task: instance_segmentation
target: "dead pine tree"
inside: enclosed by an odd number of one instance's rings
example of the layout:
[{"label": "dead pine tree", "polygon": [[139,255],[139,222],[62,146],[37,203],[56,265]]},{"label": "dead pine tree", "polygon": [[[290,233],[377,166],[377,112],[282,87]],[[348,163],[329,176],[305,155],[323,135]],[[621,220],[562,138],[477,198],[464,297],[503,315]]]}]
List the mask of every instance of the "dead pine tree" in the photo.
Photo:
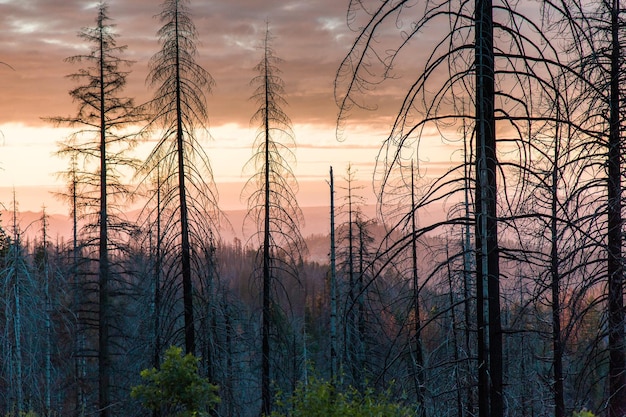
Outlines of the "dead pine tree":
[{"label": "dead pine tree", "polygon": [[607,243],[608,307],[609,371],[609,394],[608,413],[609,417],[623,416],[626,411],[626,401],[624,394],[626,383],[626,337],[624,327],[625,316],[623,287],[624,275],[622,240],[623,240],[622,195],[622,157],[621,106],[621,70],[623,59],[623,46],[620,40],[620,32],[623,32],[623,22],[620,17],[621,8],[620,1],[612,0],[609,13],[610,17],[610,48],[609,83],[610,93],[608,98],[609,106],[608,128],[607,177]]},{"label": "dead pine tree", "polygon": [[333,385],[339,377],[337,335],[337,282],[336,259],[335,224],[335,201],[334,178],[333,169],[331,165],[329,173],[330,205],[330,278],[329,282],[330,304],[330,359],[330,380]]},{"label": "dead pine tree", "polygon": [[[58,193],[56,197],[69,203],[72,228],[71,252],[69,256],[71,265],[70,270],[72,293],[72,308],[74,321],[73,344],[73,363],[75,384],[73,388],[75,397],[74,406],[74,412],[76,416],[81,415],[86,408],[87,395],[85,391],[86,366],[85,349],[85,327],[83,314],[79,306],[81,302],[81,280],[80,273],[82,245],[79,241],[79,220],[80,214],[83,210],[84,203],[80,197],[82,193],[81,173],[79,166],[77,152],[71,152],[67,170],[57,173],[57,176],[67,184],[67,189]],[[62,147],[59,151],[60,156],[64,155],[68,149]]]},{"label": "dead pine tree", "polygon": [[345,281],[343,285],[345,293],[343,320],[343,358],[346,371],[345,377],[349,378],[352,385],[364,389],[371,366],[366,360],[366,347],[365,302],[368,295],[365,283],[365,266],[369,267],[372,260],[367,246],[371,243],[371,237],[368,230],[370,223],[366,218],[363,212],[365,198],[358,192],[364,187],[356,185],[357,179],[357,172],[350,163],[346,170],[345,181],[343,201],[341,209],[344,216],[344,221],[340,226],[340,268]]},{"label": "dead pine tree", "polygon": [[[186,353],[195,353],[196,348],[194,320],[192,253],[193,238],[203,239],[209,232],[206,227],[216,219],[217,197],[208,158],[196,136],[205,128],[208,118],[205,95],[215,83],[210,74],[196,62],[197,48],[197,32],[186,0],[166,0],[158,17],[164,25],[157,31],[162,48],[150,60],[147,82],[155,88],[154,98],[147,104],[151,117],[147,130],[160,132],[160,137],[140,172],[145,175],[145,179],[151,178],[157,170],[162,179],[160,199],[176,209],[178,213],[177,225],[165,239],[180,242],[175,256],[183,291],[184,339]],[[158,207],[157,211],[166,213],[168,207]]]},{"label": "dead pine tree", "polygon": [[65,125],[77,129],[61,146],[58,153],[62,156],[69,156],[74,164],[78,159],[82,164],[78,179],[72,178],[75,182],[81,182],[88,195],[81,195],[90,224],[97,228],[98,290],[98,399],[98,409],[101,417],[110,416],[112,403],[111,396],[112,363],[109,334],[112,323],[111,298],[111,273],[109,249],[111,242],[109,227],[120,215],[119,206],[112,207],[127,191],[122,183],[120,167],[133,165],[133,160],[125,155],[134,143],[134,136],[124,132],[128,127],[141,121],[141,116],[132,99],[121,96],[131,62],[119,57],[127,46],[118,46],[116,41],[117,35],[110,21],[107,4],[101,1],[97,8],[96,26],[82,30],[78,35],[81,39],[93,45],[89,53],[73,56],[66,61],[85,65],[69,77],[81,84],[68,93],[78,105],[78,112],[75,116],[57,117],[48,119],[57,125]]},{"label": "dead pine tree", "polygon": [[479,415],[497,417],[504,415],[503,386],[502,341],[499,282],[500,278],[497,221],[496,146],[494,53],[493,36],[493,8],[491,0],[476,0],[475,13],[475,68],[476,88],[475,130],[476,140],[475,145],[476,165],[475,216],[477,308],[478,343]]},{"label": "dead pine tree", "polygon": [[248,203],[247,221],[255,222],[257,230],[251,239],[258,248],[258,255],[261,265],[258,269],[262,288],[262,315],[261,390],[261,414],[270,416],[272,403],[271,382],[273,372],[271,368],[279,353],[272,350],[271,329],[275,324],[273,320],[277,315],[291,313],[281,308],[277,291],[285,285],[278,280],[297,279],[298,275],[297,265],[300,263],[305,244],[300,232],[303,216],[296,199],[297,183],[291,167],[295,160],[295,137],[290,125],[291,121],[283,109],[286,104],[284,97],[284,83],[280,75],[279,65],[281,61],[274,53],[271,43],[272,38],[268,28],[262,46],[263,58],[255,68],[258,74],[251,82],[255,88],[252,98],[259,106],[251,120],[260,124],[253,147],[255,152],[245,167],[252,169],[254,173],[245,186],[243,193],[247,195]]},{"label": "dead pine tree", "polygon": [[[577,123],[576,128],[585,133],[587,145],[601,146],[585,154],[585,165],[589,167],[601,161],[603,172],[602,190],[597,193],[602,196],[604,220],[598,228],[599,248],[605,261],[606,299],[606,328],[600,337],[608,339],[608,400],[604,401],[609,417],[623,416],[626,412],[626,345],[624,301],[623,228],[623,136],[624,92],[623,88],[624,58],[624,13],[623,2],[616,0],[589,3],[578,0],[562,1],[551,4],[555,13],[551,16],[574,30],[567,45],[569,68],[578,88],[572,90],[570,81],[569,89],[577,95],[575,105],[577,109],[583,109],[583,121]],[[560,414],[564,414],[563,396],[556,401],[560,404]],[[555,342],[555,351],[563,350]]]}]

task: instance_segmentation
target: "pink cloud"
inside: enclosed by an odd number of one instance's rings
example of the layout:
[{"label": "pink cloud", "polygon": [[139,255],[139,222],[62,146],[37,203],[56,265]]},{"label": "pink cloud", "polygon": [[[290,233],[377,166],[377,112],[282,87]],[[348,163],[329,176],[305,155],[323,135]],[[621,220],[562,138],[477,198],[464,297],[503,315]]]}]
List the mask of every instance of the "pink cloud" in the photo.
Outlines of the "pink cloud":
[{"label": "pink cloud", "polygon": [[[285,60],[282,67],[289,107],[288,112],[294,123],[334,124],[337,112],[333,96],[333,82],[338,65],[353,37],[345,23],[345,4],[335,0],[305,1],[275,1],[236,0],[227,2],[192,1],[189,5],[200,36],[198,61],[211,73],[217,83],[212,94],[207,97],[211,125],[219,125],[229,122],[247,124],[255,106],[248,100],[252,90],[249,83],[254,74],[253,68],[261,56],[257,46],[263,35],[267,19],[275,36],[274,47],[277,55]],[[3,48],[0,60],[14,67],[15,71],[0,66],[0,83],[2,90],[0,101],[0,123],[21,122],[32,125],[43,123],[41,117],[73,114],[75,107],[67,93],[74,84],[65,76],[78,68],[63,61],[86,47],[76,35],[82,27],[93,26],[96,12],[95,3],[75,0],[13,0],[2,4],[0,42]],[[161,24],[154,16],[160,12],[160,5],[152,0],[125,1],[114,0],[109,2],[109,14],[119,33],[118,44],[129,46],[123,57],[135,61],[126,94],[141,102],[152,95],[145,85],[148,60],[159,48],[156,32]]]}]

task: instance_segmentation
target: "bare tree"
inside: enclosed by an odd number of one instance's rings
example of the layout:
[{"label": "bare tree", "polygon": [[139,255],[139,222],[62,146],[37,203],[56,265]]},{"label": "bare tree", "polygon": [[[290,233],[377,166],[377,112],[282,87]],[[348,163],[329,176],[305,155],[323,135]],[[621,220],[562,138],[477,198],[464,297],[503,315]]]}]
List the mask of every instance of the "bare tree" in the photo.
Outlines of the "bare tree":
[{"label": "bare tree", "polygon": [[[623,94],[624,69],[623,6],[619,0],[597,2],[573,1],[549,2],[552,11],[551,18],[572,33],[571,40],[564,48],[572,73],[569,77],[569,89],[573,98],[570,103],[577,108],[573,112],[577,117],[576,129],[584,139],[584,151],[575,153],[584,163],[585,170],[593,175],[596,181],[590,181],[587,190],[595,199],[593,206],[596,214],[592,218],[600,232],[596,237],[596,255],[605,259],[605,269],[602,274],[605,285],[607,318],[606,331],[608,342],[608,416],[623,415],[626,411],[626,402],[623,394],[626,384],[626,351],[624,327],[623,286],[624,277],[622,231],[623,227],[622,200],[623,128],[620,121],[624,117]],[[605,221],[596,215],[599,211],[605,214]]]},{"label": "bare tree", "polygon": [[497,217],[496,211],[497,201],[496,168],[497,162],[496,147],[495,100],[495,73],[493,8],[491,0],[477,0],[475,7],[475,46],[476,90],[475,130],[476,140],[476,194],[475,198],[476,212],[476,264],[479,390],[479,411],[482,416],[504,416],[502,352],[502,335],[500,309],[500,281]]},{"label": "bare tree", "polygon": [[[621,120],[624,114],[622,85],[624,77],[624,43],[622,37],[624,21],[620,16],[623,12],[621,2],[616,0],[602,2],[597,13],[591,12],[589,18],[590,23],[597,19],[606,22],[603,27],[593,23],[589,29],[592,38],[597,38],[590,63],[599,73],[599,78],[588,80],[593,83],[598,83],[604,87],[598,101],[603,104],[605,110],[599,115],[604,121],[605,131],[601,133],[606,136],[607,194],[607,272],[609,373],[608,412],[609,417],[623,416],[626,412],[626,397],[623,393],[626,389],[626,337],[624,327],[625,318],[623,294],[624,270],[622,248],[623,244],[622,187],[622,163],[623,153]],[[594,77],[594,70],[589,74]]]},{"label": "bare tree", "polygon": [[28,336],[24,329],[29,328],[29,318],[32,318],[29,307],[37,304],[31,271],[25,255],[24,245],[22,241],[22,232],[19,227],[17,217],[17,203],[14,194],[13,203],[12,238],[8,239],[3,230],[2,236],[3,252],[4,257],[3,268],[2,296],[5,326],[2,339],[4,363],[3,362],[4,373],[7,377],[7,408],[14,409],[18,413],[24,412],[27,405],[25,399],[29,392],[27,365],[29,355],[27,343]]},{"label": "bare tree", "polygon": [[366,318],[372,312],[365,306],[369,303],[371,274],[373,256],[372,245],[373,239],[369,230],[372,224],[371,220],[367,219],[363,210],[365,200],[360,191],[363,187],[356,185],[356,171],[350,163],[346,169],[345,186],[341,187],[344,193],[339,211],[343,219],[338,228],[338,237],[340,281],[339,288],[343,306],[342,319],[343,341],[343,360],[342,364],[346,373],[342,377],[347,377],[350,384],[364,390],[367,381],[372,373],[372,358],[367,358],[367,344],[371,344],[374,340],[367,340]]},{"label": "bare tree", "polygon": [[259,106],[252,119],[260,124],[254,144],[254,154],[248,164],[255,173],[247,182],[243,191],[248,197],[248,210],[247,219],[254,221],[257,226],[257,232],[251,239],[258,240],[260,257],[262,261],[261,271],[262,281],[262,323],[261,414],[270,415],[272,400],[271,387],[272,363],[276,353],[271,350],[271,329],[281,309],[276,291],[285,286],[284,279],[298,277],[297,265],[301,262],[301,256],[306,247],[299,228],[303,217],[296,200],[297,184],[291,165],[295,160],[294,148],[295,141],[289,118],[283,109],[286,104],[284,97],[284,85],[278,65],[282,62],[273,52],[270,32],[267,28],[262,48],[264,57],[254,69],[260,74],[251,81],[255,88],[252,98]]},{"label": "bare tree", "polygon": [[107,3],[101,2],[98,6],[98,13],[95,27],[83,29],[78,37],[94,45],[90,53],[67,58],[69,62],[87,65],[69,77],[83,83],[70,91],[70,95],[78,104],[79,110],[76,116],[50,118],[55,123],[79,128],[60,149],[59,153],[74,158],[82,158],[83,172],[80,180],[89,187],[88,196],[83,196],[91,210],[87,213],[98,218],[92,220],[91,227],[97,227],[98,267],[98,365],[99,394],[98,407],[101,416],[106,417],[110,414],[111,402],[110,392],[112,359],[110,349],[110,331],[112,319],[110,248],[112,244],[109,229],[113,223],[117,231],[121,231],[119,215],[111,205],[127,192],[123,184],[122,175],[123,167],[133,166],[133,160],[125,155],[126,151],[133,146],[133,135],[124,132],[129,126],[140,121],[141,117],[132,99],[121,97],[121,92],[125,86],[128,73],[124,68],[130,66],[131,62],[118,57],[126,47],[117,45],[115,32],[109,18]]},{"label": "bare tree", "polygon": [[[555,58],[558,51],[533,14],[526,15],[521,5],[503,1],[477,0],[473,2],[426,2],[422,7],[406,1],[375,3],[351,1],[348,14],[356,32],[355,42],[338,70],[336,81],[336,97],[340,107],[339,128],[354,107],[368,107],[368,90],[381,83],[409,78],[403,86],[407,92],[402,98],[390,132],[378,156],[379,204],[384,208],[390,197],[391,181],[397,171],[407,170],[406,158],[420,155],[423,144],[439,137],[445,145],[453,147],[463,160],[452,157],[450,168],[434,175],[414,208],[431,206],[439,210],[443,202],[467,200],[468,191],[473,192],[473,210],[450,212],[446,220],[423,226],[416,232],[401,235],[386,251],[385,256],[391,256],[410,246],[410,241],[428,232],[455,225],[474,223],[474,241],[471,248],[464,247],[459,255],[451,254],[445,258],[455,259],[473,250],[475,257],[477,347],[474,364],[478,372],[479,416],[500,416],[505,414],[505,398],[501,286],[508,274],[500,269],[518,249],[510,242],[502,249],[499,236],[518,236],[519,230],[516,220],[523,217],[528,190],[528,157],[532,152],[532,141],[543,121],[552,116],[535,110],[541,103],[535,97],[551,80],[551,71],[561,65]],[[420,37],[431,27],[445,28],[438,37]],[[459,108],[458,102],[467,102],[468,97],[474,104],[474,109]],[[415,76],[415,52],[424,59]],[[466,158],[466,148],[473,148],[471,158]],[[391,226],[400,231],[400,222]],[[386,30],[393,26],[399,29],[395,32]],[[503,261],[500,256],[503,251],[508,255]]]},{"label": "bare tree", "polygon": [[332,384],[336,384],[336,379],[339,379],[337,329],[337,299],[338,295],[337,290],[336,251],[335,226],[335,199],[334,176],[332,167],[331,165],[329,173],[330,209],[330,269],[329,273],[330,313],[330,379]]},{"label": "bare tree", "polygon": [[197,32],[186,0],[166,0],[162,5],[162,11],[158,16],[163,25],[158,32],[162,48],[151,58],[148,79],[149,84],[156,87],[155,96],[149,104],[152,116],[149,128],[160,128],[161,135],[141,172],[148,173],[147,178],[158,169],[163,181],[158,184],[161,188],[160,199],[162,206],[155,209],[160,213],[167,212],[168,208],[179,206],[176,231],[170,226],[167,233],[169,239],[180,240],[180,246],[176,248],[175,256],[179,261],[178,272],[172,272],[182,280],[184,327],[184,339],[187,353],[196,353],[195,340],[193,290],[192,242],[201,243],[217,221],[217,195],[208,158],[198,140],[198,135],[205,126],[207,121],[205,93],[215,84],[210,74],[196,62],[196,50]]}]

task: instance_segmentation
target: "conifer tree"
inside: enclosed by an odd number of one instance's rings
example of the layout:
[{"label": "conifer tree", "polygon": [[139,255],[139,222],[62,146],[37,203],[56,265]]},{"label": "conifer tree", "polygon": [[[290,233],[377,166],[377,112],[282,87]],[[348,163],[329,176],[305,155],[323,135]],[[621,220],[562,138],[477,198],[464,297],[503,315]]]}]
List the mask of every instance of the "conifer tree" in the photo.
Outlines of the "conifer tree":
[{"label": "conifer tree", "polygon": [[305,249],[305,244],[299,229],[303,217],[296,200],[297,184],[291,166],[295,159],[294,151],[295,141],[289,118],[282,108],[287,104],[284,98],[284,85],[278,66],[281,61],[274,53],[271,43],[271,36],[268,28],[262,45],[263,59],[254,69],[260,74],[251,81],[255,88],[252,98],[259,106],[252,120],[258,122],[259,126],[254,144],[254,154],[248,164],[255,172],[247,183],[243,193],[248,193],[248,218],[257,224],[257,232],[253,238],[259,241],[259,256],[262,261],[260,271],[262,282],[262,323],[261,412],[268,416],[271,411],[271,364],[278,352],[272,352],[270,336],[273,318],[277,317],[280,310],[276,292],[281,286],[280,280],[290,277],[297,278],[297,266]]},{"label": "conifer tree", "polygon": [[[205,95],[213,87],[214,81],[210,74],[196,62],[197,48],[197,32],[186,0],[165,0],[162,5],[162,10],[158,16],[163,25],[158,32],[161,48],[150,60],[149,84],[156,88],[153,99],[149,103],[151,118],[149,129],[159,129],[160,136],[142,171],[149,179],[158,171],[159,180],[161,207],[153,209],[160,213],[173,208],[178,212],[178,220],[170,219],[177,225],[170,227],[166,240],[179,243],[172,255],[176,260],[171,266],[173,273],[182,283],[185,351],[194,354],[196,342],[194,321],[192,244],[203,244],[217,220],[217,194],[214,186],[208,157],[198,140],[198,136],[205,127],[208,119]],[[202,253],[199,247],[193,253]]]},{"label": "conifer tree", "polygon": [[[111,392],[112,364],[110,335],[112,323],[112,276],[110,254],[112,243],[111,226],[120,231],[120,200],[128,191],[123,184],[122,169],[126,166],[132,166],[134,161],[126,153],[134,144],[134,135],[126,133],[129,127],[142,119],[132,99],[121,96],[131,62],[119,57],[127,46],[118,46],[114,26],[110,21],[107,4],[101,1],[97,8],[96,26],[83,29],[79,35],[81,39],[93,45],[89,53],[73,56],[66,61],[85,65],[69,77],[80,84],[68,93],[79,107],[76,116],[56,117],[49,119],[58,125],[64,125],[78,129],[60,146],[59,155],[71,157],[73,166],[71,170],[73,213],[77,211],[76,197],[80,199],[87,226],[85,231],[98,230],[93,240],[97,246],[98,278],[97,324],[98,332],[98,408],[102,417],[107,417],[111,412]],[[76,195],[77,182],[84,192],[80,196]],[[76,166],[81,166],[77,174]]]}]

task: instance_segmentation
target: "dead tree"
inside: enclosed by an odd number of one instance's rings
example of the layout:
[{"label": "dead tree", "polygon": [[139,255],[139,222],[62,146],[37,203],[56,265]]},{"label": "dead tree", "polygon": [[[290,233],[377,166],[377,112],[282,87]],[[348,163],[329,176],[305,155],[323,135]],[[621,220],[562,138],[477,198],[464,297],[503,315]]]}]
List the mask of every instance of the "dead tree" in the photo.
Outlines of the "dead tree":
[{"label": "dead tree", "polygon": [[297,191],[297,183],[291,167],[295,160],[295,138],[290,125],[291,121],[283,109],[286,104],[283,80],[280,76],[279,65],[281,61],[275,54],[271,44],[272,39],[268,28],[262,47],[263,58],[255,68],[259,75],[251,81],[255,88],[252,98],[259,106],[252,119],[260,124],[254,144],[254,155],[247,165],[255,172],[245,185],[244,192],[248,197],[248,209],[247,220],[256,223],[257,233],[252,237],[259,246],[260,270],[262,285],[262,294],[261,413],[267,415],[271,414],[272,398],[271,389],[272,363],[276,363],[278,352],[272,351],[271,330],[283,310],[278,299],[277,291],[285,285],[284,279],[298,279],[298,266],[306,246],[300,232],[300,225],[304,220],[295,196]]}]

